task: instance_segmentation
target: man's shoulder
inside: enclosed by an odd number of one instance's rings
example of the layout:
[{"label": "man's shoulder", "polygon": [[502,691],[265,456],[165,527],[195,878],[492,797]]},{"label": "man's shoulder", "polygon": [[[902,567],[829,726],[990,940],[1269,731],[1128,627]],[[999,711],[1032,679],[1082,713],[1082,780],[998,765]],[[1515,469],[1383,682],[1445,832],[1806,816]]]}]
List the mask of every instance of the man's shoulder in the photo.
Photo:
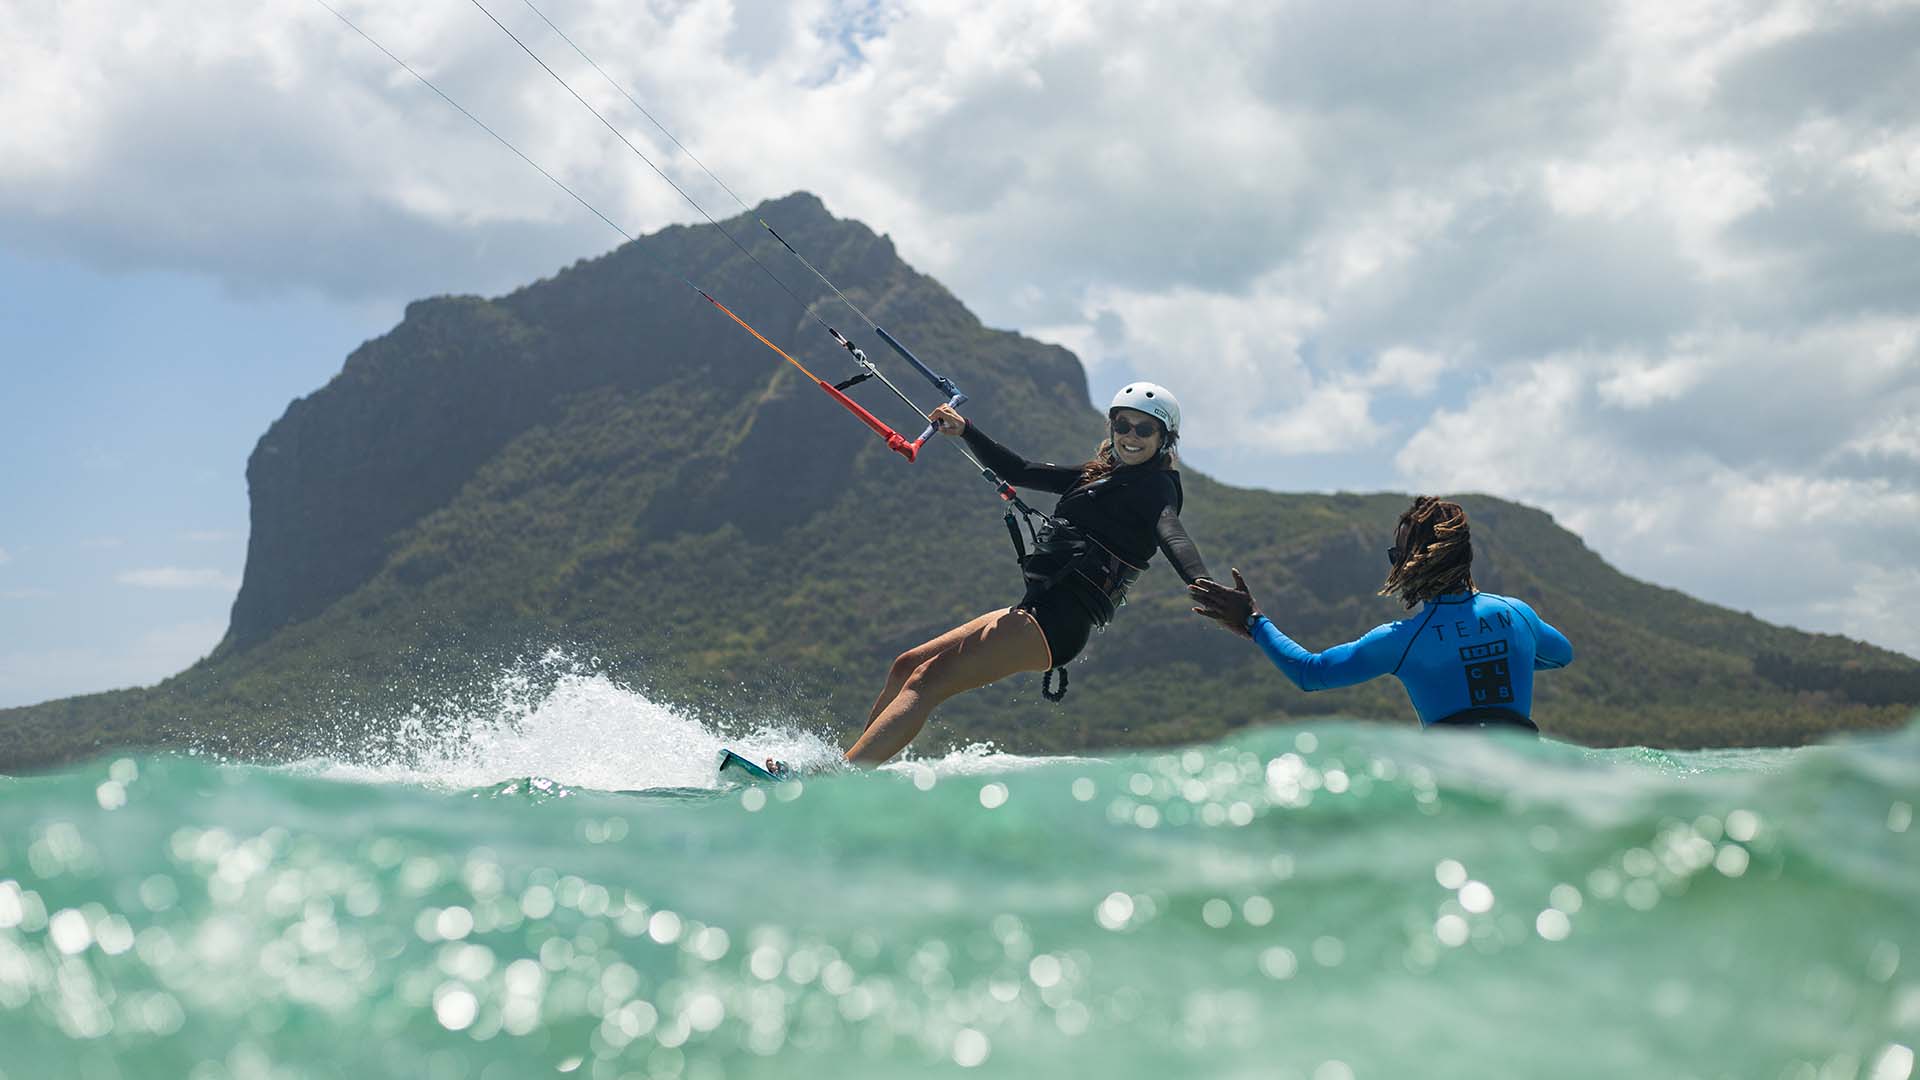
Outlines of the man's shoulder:
[{"label": "man's shoulder", "polygon": [[1529,614],[1533,613],[1531,607],[1524,601],[1516,597],[1481,590],[1476,592],[1474,598],[1476,605],[1483,604],[1494,606],[1505,606]]}]

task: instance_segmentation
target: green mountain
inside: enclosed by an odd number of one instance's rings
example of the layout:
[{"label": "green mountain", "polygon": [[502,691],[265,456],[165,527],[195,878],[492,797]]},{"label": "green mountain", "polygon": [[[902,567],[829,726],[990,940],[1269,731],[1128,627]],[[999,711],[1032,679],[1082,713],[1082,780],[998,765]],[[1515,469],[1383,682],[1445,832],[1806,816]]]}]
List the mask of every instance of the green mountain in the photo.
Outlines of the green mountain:
[{"label": "green mountain", "polygon": [[[995,498],[958,454],[937,443],[910,466],[673,275],[686,273],[830,380],[852,373],[848,360],[764,273],[710,226],[668,229],[493,300],[453,296],[414,303],[394,331],[355,350],[327,386],[290,406],[248,461],[253,521],[246,572],[227,636],[209,658],[160,685],[0,711],[0,768],[35,768],[122,746],[207,746],[260,756],[297,755],[381,742],[406,722],[433,723],[485,705],[508,669],[538,678],[552,666],[526,662],[553,649],[666,700],[745,724],[775,717],[856,732],[892,655],[965,618],[1015,600],[1020,588]],[[1576,642],[1577,664],[1540,680],[1536,716],[1548,733],[1596,745],[1793,744],[1845,729],[1902,725],[1920,700],[1920,661],[1842,638],[1792,631],[1621,575],[1541,511],[1490,497],[1459,495],[1474,518],[1479,584],[1526,598]],[[1019,677],[950,703],[922,739],[1050,750],[1207,739],[1241,725],[1337,712],[1411,723],[1403,693],[1390,681],[1315,696],[1298,693],[1252,648],[1190,615],[1176,575],[1157,561],[1114,626],[1091,644],[1062,706],[1040,702],[1037,677]],[[797,193],[759,209],[863,306],[974,395],[968,416],[1028,456],[1079,461],[1102,434],[1081,365],[1065,350],[984,326],[938,283],[902,263],[889,240]],[[1234,488],[1188,470],[1186,522],[1214,567],[1240,566],[1290,634],[1324,648],[1398,614],[1375,590],[1383,573],[1379,553],[1407,494],[1303,495]],[[832,322],[844,311],[742,217],[731,229]],[[911,412],[871,382],[855,393],[898,427],[919,429]]]}]

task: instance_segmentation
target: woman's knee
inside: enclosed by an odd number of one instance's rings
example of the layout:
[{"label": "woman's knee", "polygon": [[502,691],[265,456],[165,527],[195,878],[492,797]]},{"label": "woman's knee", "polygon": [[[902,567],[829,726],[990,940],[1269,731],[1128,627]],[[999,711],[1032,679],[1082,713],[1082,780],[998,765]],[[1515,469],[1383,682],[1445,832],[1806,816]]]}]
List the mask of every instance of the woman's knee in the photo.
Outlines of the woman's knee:
[{"label": "woman's knee", "polygon": [[898,655],[893,662],[889,674],[889,680],[894,683],[904,683],[928,658],[922,647],[916,647]]},{"label": "woman's knee", "polygon": [[923,695],[939,693],[947,681],[946,674],[951,665],[945,653],[936,653],[922,659],[911,668],[905,680],[904,686],[906,690]]}]

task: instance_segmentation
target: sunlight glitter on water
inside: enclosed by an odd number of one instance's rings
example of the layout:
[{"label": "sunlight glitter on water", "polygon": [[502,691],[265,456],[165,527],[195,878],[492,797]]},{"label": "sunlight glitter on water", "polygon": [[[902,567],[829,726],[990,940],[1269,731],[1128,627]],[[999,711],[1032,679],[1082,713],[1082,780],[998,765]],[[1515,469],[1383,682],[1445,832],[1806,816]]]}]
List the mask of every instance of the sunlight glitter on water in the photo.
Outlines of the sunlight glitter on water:
[{"label": "sunlight glitter on water", "polygon": [[[684,762],[629,758],[634,743],[702,757],[725,737],[615,685],[586,676],[386,763],[319,762],[273,770],[182,759],[123,759],[0,788],[0,1034],[6,1079],[83,1068],[88,1076],[352,1076],[685,1078],[963,1071],[1003,1074],[1362,1076],[1449,1075],[1446,1062],[1404,1057],[1379,1026],[1475,1046],[1476,1071],[1627,1075],[1638,1071],[1818,1076],[1840,1059],[1892,1077],[1920,1027],[1920,987],[1912,981],[1920,834],[1892,826],[1920,794],[1920,733],[1720,767],[1710,754],[1650,767],[1622,754],[1331,725],[1252,732],[1221,744],[1108,759],[1014,759],[978,747],[869,775],[833,769],[834,748],[803,733],[784,737],[826,767],[798,783],[730,789]],[[1476,999],[1509,1002],[1497,1016],[1451,1006]]]}]

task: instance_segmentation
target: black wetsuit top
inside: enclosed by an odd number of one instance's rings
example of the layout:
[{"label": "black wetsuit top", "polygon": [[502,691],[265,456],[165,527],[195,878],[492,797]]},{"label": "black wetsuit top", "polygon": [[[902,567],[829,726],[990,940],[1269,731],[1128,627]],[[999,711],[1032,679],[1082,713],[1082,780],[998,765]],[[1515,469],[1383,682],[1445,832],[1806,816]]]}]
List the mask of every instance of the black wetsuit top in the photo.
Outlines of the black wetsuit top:
[{"label": "black wetsuit top", "polygon": [[[1210,576],[1197,548],[1178,517],[1184,497],[1178,472],[1151,463],[1119,468],[1093,484],[1080,484],[1081,467],[1028,461],[992,440],[969,422],[963,438],[983,464],[1013,486],[1061,494],[1053,514],[1135,569],[1145,569],[1155,550],[1161,550],[1187,584]],[[1076,573],[1054,576],[1068,565],[1068,558],[1051,554],[1044,545],[1025,562],[1029,592],[1018,607],[1033,610],[1048,638],[1056,665],[1067,663],[1085,642],[1085,632],[1093,624],[1104,624],[1112,613],[1112,604],[1091,581]],[[1079,628],[1077,643],[1073,627],[1058,627],[1060,605],[1044,603],[1050,593],[1068,593],[1085,612],[1088,625]],[[1037,588],[1035,582],[1049,582],[1046,588]]]}]

